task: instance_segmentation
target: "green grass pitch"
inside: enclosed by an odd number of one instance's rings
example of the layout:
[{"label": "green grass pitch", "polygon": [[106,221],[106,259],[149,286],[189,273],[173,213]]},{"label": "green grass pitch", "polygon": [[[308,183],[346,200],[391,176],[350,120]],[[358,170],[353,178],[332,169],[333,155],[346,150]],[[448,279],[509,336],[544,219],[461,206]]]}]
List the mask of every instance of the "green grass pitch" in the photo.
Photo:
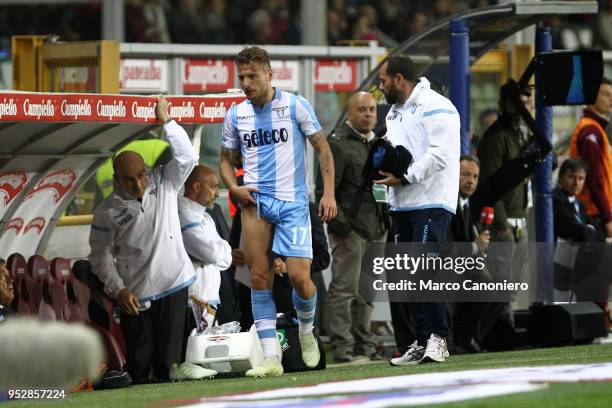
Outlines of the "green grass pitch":
[{"label": "green grass pitch", "polygon": [[[136,386],[120,390],[101,391],[72,394],[62,401],[30,401],[10,402],[2,404],[1,408],[51,407],[55,406],[68,407],[106,408],[125,407],[160,407],[159,403],[163,401],[201,397],[313,384],[324,382],[421,373],[507,367],[552,365],[563,364],[582,364],[612,361],[612,344],[606,344],[529,350],[460,356],[452,356],[446,363],[421,365],[406,367],[390,367],[387,361],[360,365],[335,365],[324,371],[286,374],[279,378],[252,379],[243,377],[225,378],[193,382],[167,383]],[[524,407],[545,408],[608,407],[612,406],[612,383],[600,383],[552,384],[544,390],[513,395],[472,400],[435,406],[456,408],[473,407]]]}]

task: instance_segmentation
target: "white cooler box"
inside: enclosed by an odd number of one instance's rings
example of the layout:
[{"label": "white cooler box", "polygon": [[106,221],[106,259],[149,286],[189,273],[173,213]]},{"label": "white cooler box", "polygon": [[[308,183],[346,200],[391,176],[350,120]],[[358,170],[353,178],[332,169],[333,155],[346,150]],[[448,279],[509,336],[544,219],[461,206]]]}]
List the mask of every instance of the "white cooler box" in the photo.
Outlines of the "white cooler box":
[{"label": "white cooler box", "polygon": [[[254,325],[253,324],[249,332],[244,332],[224,334],[197,334],[194,328],[188,339],[185,361],[193,364],[197,364],[209,369],[215,370],[219,373],[227,373],[232,372],[237,373],[244,372],[259,365],[263,360],[263,351]],[[282,352],[280,348],[280,343],[277,342],[277,355],[282,356]]]}]

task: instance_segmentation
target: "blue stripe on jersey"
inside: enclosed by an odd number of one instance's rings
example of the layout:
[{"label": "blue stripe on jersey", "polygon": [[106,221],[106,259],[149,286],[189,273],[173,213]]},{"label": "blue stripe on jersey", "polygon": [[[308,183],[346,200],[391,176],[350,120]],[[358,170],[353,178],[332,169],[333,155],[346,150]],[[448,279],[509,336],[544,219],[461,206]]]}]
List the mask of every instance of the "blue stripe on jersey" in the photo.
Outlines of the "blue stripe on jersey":
[{"label": "blue stripe on jersey", "polygon": [[291,119],[293,128],[292,132],[293,140],[294,177],[294,182],[295,200],[303,199],[307,199],[308,195],[306,180],[306,174],[305,151],[306,151],[305,136],[301,131],[297,117],[296,95],[291,93],[290,100],[290,107]]},{"label": "blue stripe on jersey", "polygon": [[189,229],[191,229],[196,227],[201,224],[200,223],[200,222],[191,222],[193,223],[189,223],[182,227],[181,228],[181,232],[183,232]]},{"label": "blue stripe on jersey", "polygon": [[449,114],[454,114],[457,112],[456,111],[449,109],[436,109],[423,113],[424,118],[425,117],[432,116],[438,114],[444,113]]},{"label": "blue stripe on jersey", "polygon": [[314,111],[314,110],[311,105],[305,98],[300,95],[297,95],[297,97],[302,106],[307,110],[313,121],[313,126],[315,127],[316,131],[320,131],[322,128]]},{"label": "blue stripe on jersey", "polygon": [[230,108],[230,114],[233,131],[234,135],[236,135],[238,139],[239,149],[240,147],[241,154],[244,158],[245,151],[244,153],[244,147],[240,137],[240,132],[238,131],[237,116],[238,105],[235,105]]},{"label": "blue stripe on jersey", "polygon": [[[257,187],[260,192],[274,196],[276,193],[276,158],[275,153],[276,147],[274,143],[264,145],[257,146],[258,152],[258,183]],[[261,129],[262,132],[274,130],[272,118],[272,103],[267,103],[261,108],[253,104],[253,109],[255,114],[254,123],[255,132]]]}]

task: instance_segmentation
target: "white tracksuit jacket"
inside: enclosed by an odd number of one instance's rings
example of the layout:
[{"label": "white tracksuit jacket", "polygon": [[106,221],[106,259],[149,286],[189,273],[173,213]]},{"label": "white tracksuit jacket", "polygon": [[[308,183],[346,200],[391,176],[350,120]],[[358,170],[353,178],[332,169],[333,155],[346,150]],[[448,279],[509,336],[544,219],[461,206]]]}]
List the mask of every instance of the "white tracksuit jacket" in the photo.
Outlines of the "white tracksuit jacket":
[{"label": "white tracksuit jacket", "polygon": [[402,104],[394,104],[386,117],[387,133],[384,137],[394,145],[402,145],[413,155],[413,161],[405,176],[410,184],[389,188],[389,203],[392,211],[407,211],[432,208],[443,208],[454,214],[456,210],[459,184],[460,134],[460,121],[458,112],[450,100],[430,89],[429,81],[421,76],[409,98]]},{"label": "white tracksuit jacket", "polygon": [[196,281],[189,287],[189,293],[210,304],[215,305],[219,303],[219,290],[221,282],[220,271],[230,268],[232,260],[231,248],[228,242],[221,238],[216,229],[214,221],[210,215],[206,212],[206,208],[188,198],[181,196],[178,200],[178,207],[181,229],[185,248],[191,259],[196,273]]},{"label": "white tracksuit jacket", "polygon": [[149,184],[142,199],[142,203],[134,199],[123,199],[120,192],[114,192],[97,206],[95,210],[89,240],[91,251],[89,258],[93,271],[104,284],[105,292],[114,299],[125,286],[139,298],[140,303],[162,298],[192,284],[195,280],[195,271],[184,246],[179,221],[177,199],[179,191],[187,178],[198,161],[198,157],[184,129],[173,120],[164,126],[166,136],[173,153],[173,158],[165,165],[154,169],[149,177]]}]

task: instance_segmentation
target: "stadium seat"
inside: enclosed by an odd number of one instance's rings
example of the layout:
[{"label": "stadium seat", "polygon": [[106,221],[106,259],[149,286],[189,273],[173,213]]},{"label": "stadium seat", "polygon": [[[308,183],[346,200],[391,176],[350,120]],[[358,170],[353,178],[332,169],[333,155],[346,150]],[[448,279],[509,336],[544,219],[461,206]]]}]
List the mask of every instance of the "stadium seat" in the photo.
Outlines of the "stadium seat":
[{"label": "stadium seat", "polygon": [[108,330],[117,342],[121,351],[125,356],[126,350],[125,343],[121,329],[114,317],[115,301],[106,295],[103,290],[103,285],[92,272],[90,263],[85,260],[80,260],[75,262],[72,269],[73,273],[73,280],[89,288],[91,295],[91,299],[89,302],[88,314],[91,321],[99,326]]},{"label": "stadium seat", "polygon": [[50,267],[50,272],[57,284],[61,285],[66,297],[62,312],[63,319],[68,322],[80,322],[87,323],[89,318],[87,309],[90,295],[86,287],[84,288],[75,289],[75,280],[70,267],[70,260],[60,257],[52,259]]},{"label": "stadium seat", "polygon": [[[28,272],[32,280],[29,286],[29,305],[31,313],[35,315],[39,315],[39,309],[43,296],[43,288],[42,284],[45,279],[50,279],[49,268],[48,262],[40,255],[33,255],[28,260],[27,264],[28,268]],[[50,312],[47,307],[45,307],[44,316],[47,317]]]},{"label": "stadium seat", "polygon": [[49,266],[49,262],[39,255],[34,255],[28,261],[28,266],[34,282],[30,291],[30,307],[34,310],[38,309],[38,316],[40,320],[63,320],[63,312],[66,301],[66,294],[63,285],[55,280],[50,273]]},{"label": "stadium seat", "polygon": [[[106,304],[99,299],[105,296],[101,289],[101,284],[92,273],[90,263],[85,260],[79,260],[72,266],[72,272],[66,282],[68,297],[68,303],[71,309],[68,313],[73,313],[66,320],[72,321],[79,320],[76,316],[79,312],[74,308],[77,304],[87,325],[99,333],[103,341],[106,352],[106,363],[109,370],[122,370],[126,362],[125,357],[125,347],[122,332],[112,316],[112,300],[108,299],[110,303],[110,315]],[[68,264],[66,259],[56,258],[52,263],[55,275],[65,275],[65,269]],[[95,316],[101,316],[105,319],[94,318],[90,313],[91,309],[95,312]]]}]

